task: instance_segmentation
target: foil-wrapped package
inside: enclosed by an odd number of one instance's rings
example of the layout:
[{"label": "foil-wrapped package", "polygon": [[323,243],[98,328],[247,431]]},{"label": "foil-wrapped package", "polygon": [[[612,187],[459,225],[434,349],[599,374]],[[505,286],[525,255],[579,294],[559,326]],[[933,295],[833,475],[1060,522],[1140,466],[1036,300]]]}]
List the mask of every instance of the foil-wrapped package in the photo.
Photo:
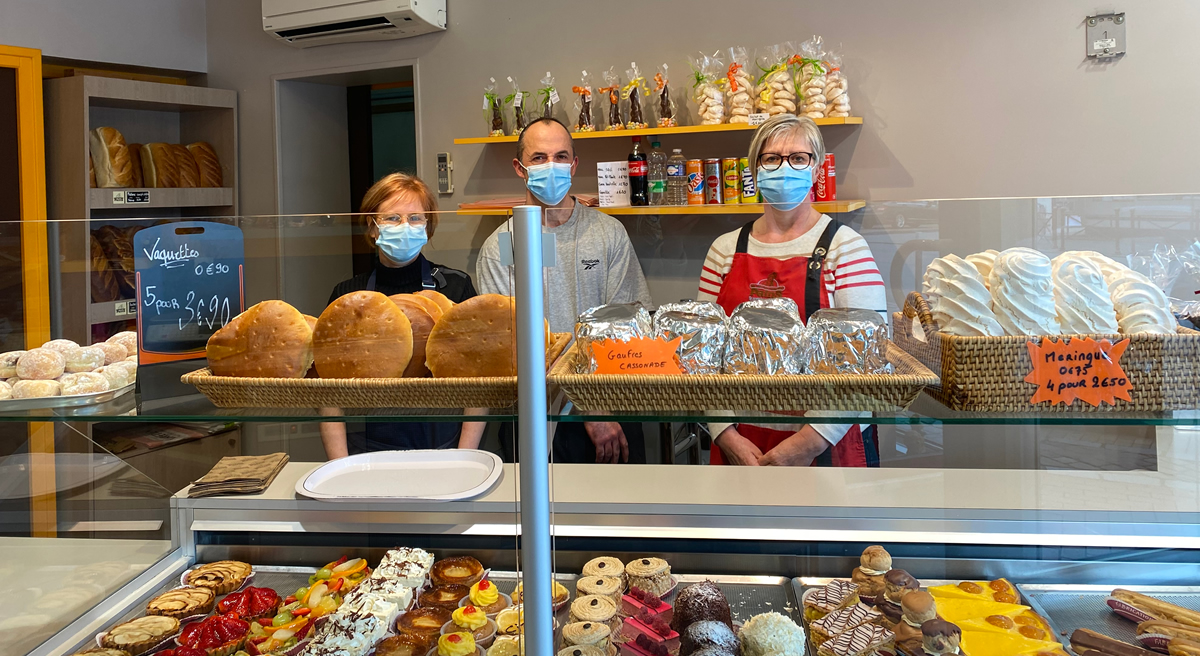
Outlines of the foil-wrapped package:
[{"label": "foil-wrapped package", "polygon": [[727,334],[727,319],[722,307],[710,302],[683,301],[660,306],[653,319],[653,336],[669,341],[680,337],[677,353],[681,370],[687,374],[719,374],[722,370]]},{"label": "foil-wrapped package", "polygon": [[879,313],[869,309],[837,308],[820,309],[810,317],[806,331],[808,345],[804,350],[806,372],[812,374],[890,374],[894,372],[893,366],[886,358],[887,328]]},{"label": "foil-wrapped package", "polygon": [[803,347],[804,325],[794,301],[783,297],[750,300],[738,306],[731,315],[724,359],[724,372],[730,374],[802,374],[801,351]]},{"label": "foil-wrapped package", "polygon": [[611,304],[594,307],[586,311],[579,316],[575,329],[575,339],[586,357],[575,363],[576,373],[593,373],[597,368],[593,357],[592,343],[608,339],[613,339],[627,342],[635,338],[649,337],[652,332],[652,325],[649,313],[639,302],[629,304]]}]

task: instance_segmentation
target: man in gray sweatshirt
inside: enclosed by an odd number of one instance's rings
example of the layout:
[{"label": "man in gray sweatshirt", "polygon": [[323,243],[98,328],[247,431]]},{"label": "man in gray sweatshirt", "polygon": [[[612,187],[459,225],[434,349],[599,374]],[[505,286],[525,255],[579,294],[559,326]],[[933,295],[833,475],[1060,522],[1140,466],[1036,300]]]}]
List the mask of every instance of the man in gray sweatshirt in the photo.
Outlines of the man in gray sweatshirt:
[{"label": "man in gray sweatshirt", "polygon": [[[623,225],[615,219],[582,204],[566,193],[578,166],[570,133],[558,120],[542,118],[530,123],[519,138],[513,169],[526,183],[526,203],[542,206],[544,231],[556,235],[556,265],[544,269],[546,316],[553,332],[572,332],[579,313],[602,304],[640,302],[650,310],[653,306],[643,272]],[[612,422],[582,424],[560,424],[554,438],[555,462],[645,462],[645,449],[639,425]],[[513,266],[501,264],[499,235],[510,231],[511,221],[506,221],[485,241],[479,256],[475,278],[481,292],[512,295],[514,280]]]}]

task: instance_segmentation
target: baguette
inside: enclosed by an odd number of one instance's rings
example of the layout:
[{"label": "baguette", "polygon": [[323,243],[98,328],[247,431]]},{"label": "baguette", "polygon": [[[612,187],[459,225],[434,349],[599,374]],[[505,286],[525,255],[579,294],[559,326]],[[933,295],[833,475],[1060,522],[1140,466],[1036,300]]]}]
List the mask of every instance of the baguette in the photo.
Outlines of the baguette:
[{"label": "baguette", "polygon": [[1138,609],[1158,620],[1165,620],[1193,627],[1200,627],[1200,612],[1190,610],[1146,595],[1123,589],[1114,589],[1111,594],[1112,597]]},{"label": "baguette", "polygon": [[177,166],[179,173],[179,187],[184,188],[194,188],[200,186],[199,173],[196,162],[191,153],[185,146],[178,144],[171,144],[170,148]]},{"label": "baguette", "polygon": [[219,159],[213,147],[208,142],[195,142],[186,147],[196,161],[199,173],[200,187],[207,187],[218,188],[223,186],[222,171]]},{"label": "baguette", "polygon": [[132,178],[130,186],[134,188],[141,188],[145,187],[141,160],[141,154],[142,144],[132,143],[127,145],[132,165]]},{"label": "baguette", "polygon": [[99,127],[90,132],[90,157],[93,163],[98,187],[105,188],[117,188],[130,186],[132,179],[132,167],[127,145],[121,133],[113,127]]},{"label": "baguette", "polygon": [[1168,654],[1171,656],[1200,656],[1200,642],[1179,638],[1173,638],[1168,645]]},{"label": "baguette", "polygon": [[1136,631],[1137,635],[1152,634],[1161,634],[1173,639],[1182,638],[1200,644],[1200,628],[1166,620],[1153,620],[1138,624]]},{"label": "baguette", "polygon": [[178,187],[179,178],[178,167],[175,161],[174,154],[168,144],[159,142],[144,144],[141,148],[141,160],[144,182],[147,188],[171,188]]}]

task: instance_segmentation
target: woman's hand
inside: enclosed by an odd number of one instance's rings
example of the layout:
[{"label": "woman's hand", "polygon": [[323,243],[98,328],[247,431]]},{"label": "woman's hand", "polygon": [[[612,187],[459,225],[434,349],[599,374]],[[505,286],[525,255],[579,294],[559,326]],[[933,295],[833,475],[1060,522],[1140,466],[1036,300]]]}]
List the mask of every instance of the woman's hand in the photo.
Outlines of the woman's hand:
[{"label": "woman's hand", "polygon": [[613,422],[598,423],[594,422],[586,422],[585,429],[596,450],[596,463],[615,463],[622,462],[627,463],[629,459],[629,450],[627,440],[619,423]]},{"label": "woman's hand", "polygon": [[762,451],[751,441],[736,430],[735,426],[731,425],[723,431],[714,441],[721,450],[722,455],[731,465],[758,466],[763,455]]},{"label": "woman's hand", "polygon": [[[323,422],[319,426],[322,441],[328,459],[332,461],[349,456],[346,432],[344,423],[340,422],[335,423]],[[319,411],[322,416],[344,416],[341,408],[321,408]]]},{"label": "woman's hand", "polygon": [[810,426],[806,426],[801,430],[797,432],[760,457],[758,464],[764,466],[809,466],[815,458],[830,447],[829,443]]}]

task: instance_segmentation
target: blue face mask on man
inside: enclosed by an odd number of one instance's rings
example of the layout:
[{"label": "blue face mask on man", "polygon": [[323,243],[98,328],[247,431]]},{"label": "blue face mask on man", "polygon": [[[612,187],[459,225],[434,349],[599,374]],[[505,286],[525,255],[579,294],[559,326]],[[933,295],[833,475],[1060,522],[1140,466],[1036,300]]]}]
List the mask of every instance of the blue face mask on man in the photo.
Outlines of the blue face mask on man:
[{"label": "blue face mask on man", "polygon": [[813,172],[811,167],[797,170],[786,162],[774,170],[769,170],[760,166],[757,170],[757,181],[758,189],[762,195],[764,202],[781,211],[789,211],[797,207],[804,202],[810,192],[813,185]]},{"label": "blue face mask on man", "polygon": [[553,206],[559,204],[569,191],[571,184],[571,163],[549,162],[548,163],[524,167],[527,173],[526,186],[536,198],[547,206]]},{"label": "blue face mask on man", "polygon": [[380,225],[376,245],[385,256],[396,263],[408,263],[417,257],[423,247],[429,241],[425,226],[417,226],[407,223],[401,223],[397,225]]}]

